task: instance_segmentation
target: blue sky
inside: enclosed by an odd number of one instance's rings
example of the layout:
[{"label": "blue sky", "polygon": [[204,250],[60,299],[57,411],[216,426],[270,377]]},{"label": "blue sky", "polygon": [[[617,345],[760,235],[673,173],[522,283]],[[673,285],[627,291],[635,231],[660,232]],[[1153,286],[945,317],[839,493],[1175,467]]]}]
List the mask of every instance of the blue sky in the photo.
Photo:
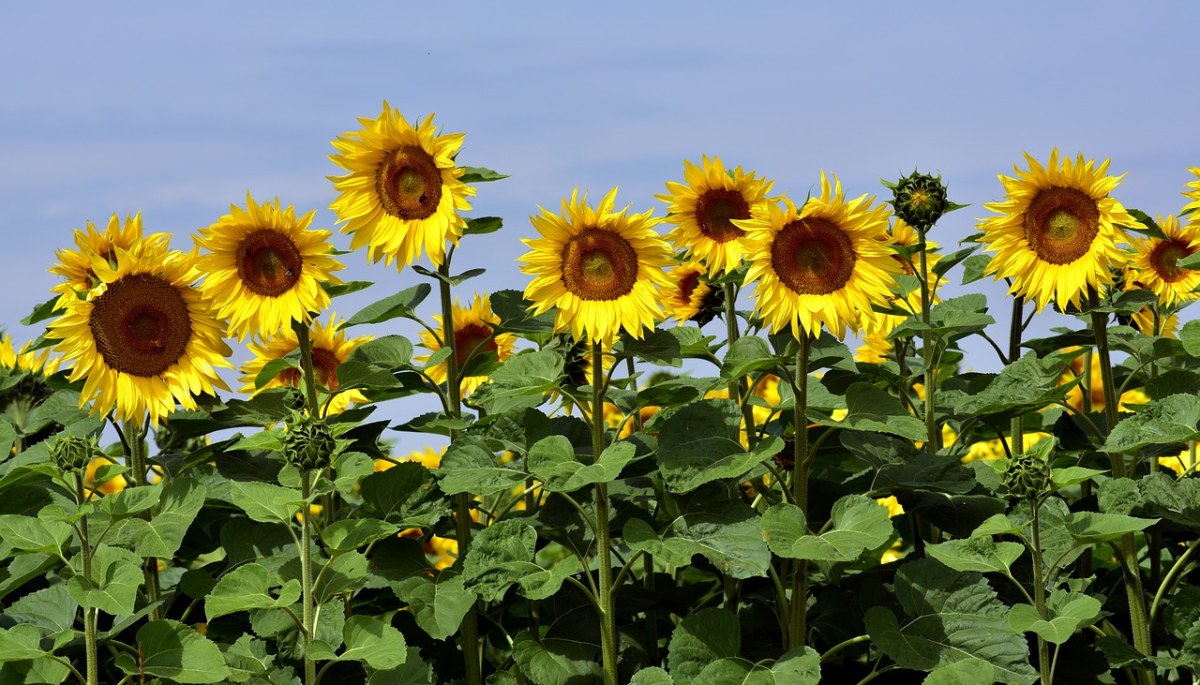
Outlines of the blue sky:
[{"label": "blue sky", "polygon": [[[1195,45],[1200,5],[1181,2],[827,3],[789,2],[426,3],[360,2],[339,5],[302,2],[120,3],[5,3],[0,9],[0,226],[1,322],[19,344],[39,333],[16,322],[48,296],[55,249],[72,245],[72,228],[141,210],[147,231],[173,231],[176,247],[191,247],[190,235],[244,199],[245,192],[318,211],[316,225],[333,228],[330,139],[356,127],[356,117],[377,115],[384,98],[411,118],[434,111],[445,130],[467,132],[460,163],[496,168],[512,178],[480,187],[472,216],[504,216],[506,229],[467,241],[456,258],[456,270],[484,266],[489,272],[462,289],[524,288],[526,280],[515,264],[538,204],[552,208],[577,185],[597,198],[614,185],[637,211],[655,206],[666,181],[682,178],[682,161],[710,153],[776,180],[775,189],[802,199],[823,168],[840,176],[849,194],[886,192],[877,182],[918,168],[941,172],[955,201],[973,205],[944,219],[933,238],[949,245],[972,232],[986,202],[1002,198],[996,173],[1009,173],[1026,149],[1044,160],[1051,147],[1112,160],[1112,172],[1129,174],[1115,194],[1124,204],[1152,213],[1177,213],[1188,167],[1200,165]],[[377,286],[337,304],[343,314],[415,282],[417,275],[374,265],[359,253],[346,256],[345,278],[376,280]]]}]

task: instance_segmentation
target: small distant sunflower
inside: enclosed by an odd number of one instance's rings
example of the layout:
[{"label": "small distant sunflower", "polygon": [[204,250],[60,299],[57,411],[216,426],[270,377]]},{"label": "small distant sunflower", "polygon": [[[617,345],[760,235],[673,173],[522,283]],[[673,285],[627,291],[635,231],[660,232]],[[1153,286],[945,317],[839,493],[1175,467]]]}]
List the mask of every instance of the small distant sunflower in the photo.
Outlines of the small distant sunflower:
[{"label": "small distant sunflower", "polygon": [[54,349],[62,354],[62,364],[74,363],[68,380],[84,380],[80,402],[93,401],[92,412],[103,414],[115,409],[115,419],[139,422],[147,415],[155,426],[178,405],[195,410],[194,394],[214,394],[214,388],[228,389],[213,367],[232,367],[226,359],[232,352],[223,339],[226,325],[193,283],[199,278],[194,255],[168,249],[165,242],[145,243],[138,253],[116,248],[111,266],[97,255],[91,262],[99,284],[85,298],[66,301],[64,313],[49,326],[49,336],[59,340]]},{"label": "small distant sunflower", "polygon": [[688,250],[690,259],[703,259],[711,273],[724,273],[739,267],[747,250],[741,241],[746,232],[733,221],[751,219],[754,208],[765,206],[773,183],[743,170],[741,166],[728,171],[719,158],[703,156],[701,167],[684,160],[686,184],[667,182],[668,194],[655,197],[669,204],[667,221],[678,225],[666,237],[677,247]]},{"label": "small distant sunflower", "polygon": [[15,351],[10,335],[5,334],[0,340],[0,369],[21,371],[43,376],[51,376],[58,370],[60,359],[50,356],[50,348],[42,348],[41,350],[29,351],[32,341],[26,342],[19,351]]},{"label": "small distant sunflower", "polygon": [[1010,293],[1035,301],[1038,311],[1053,301],[1061,309],[1069,303],[1079,308],[1081,297],[1090,289],[1112,284],[1114,276],[1111,267],[1120,265],[1126,256],[1117,244],[1125,237],[1120,226],[1141,227],[1118,201],[1109,196],[1123,178],[1106,175],[1110,161],[1106,160],[1098,166],[1080,154],[1073,163],[1068,157],[1059,162],[1058,150],[1053,149],[1046,167],[1026,153],[1029,172],[1014,166],[1016,177],[999,176],[1007,195],[1006,201],[985,204],[986,209],[1000,214],[981,221],[979,227],[984,233],[980,240],[995,254],[985,272],[998,278],[1012,278]]},{"label": "small distant sunflower", "polygon": [[[492,312],[489,298],[476,294],[470,306],[464,307],[456,300],[453,306],[453,324],[456,359],[461,371],[474,353],[493,352],[501,363],[512,356],[516,337],[508,333],[493,334],[493,327],[500,323],[500,319]],[[422,345],[431,351],[429,355],[414,356],[414,361],[423,362],[428,360],[431,355],[441,349],[442,345],[430,331],[422,329],[420,335]],[[487,375],[463,376],[460,384],[462,397],[467,397],[480,385],[488,380]],[[428,370],[429,376],[437,383],[445,383],[447,376],[446,362],[442,362]],[[440,332],[443,328],[443,317],[434,314],[435,328]]]},{"label": "small distant sunflower", "polygon": [[[1185,186],[1189,189],[1183,192],[1184,196],[1191,201],[1183,207],[1182,212],[1186,212],[1189,210],[1195,210],[1200,211],[1200,167],[1189,168],[1189,172],[1196,177]],[[1197,220],[1194,215],[1193,221]]]},{"label": "small distant sunflower", "polygon": [[1179,318],[1177,313],[1164,314],[1156,311],[1150,307],[1145,307],[1133,314],[1131,318],[1134,326],[1138,331],[1146,335],[1154,335],[1169,338],[1178,338]]},{"label": "small distant sunflower", "polygon": [[[887,333],[871,330],[865,330],[862,339],[862,343],[854,354],[855,361],[863,363],[882,364],[890,361],[894,350],[893,343],[887,339]],[[875,316],[887,316],[877,314]]]},{"label": "small distant sunflower", "polygon": [[[338,367],[345,362],[356,348],[371,340],[371,336],[358,337],[347,340],[344,331],[340,330],[336,314],[331,313],[328,325],[314,320],[310,326],[313,366],[316,385],[330,393],[337,393],[339,385],[337,374]],[[285,369],[261,388],[255,388],[255,379],[269,361],[286,357],[300,347],[295,330],[288,328],[280,331],[280,335],[261,344],[251,342],[248,346],[254,357],[241,366],[243,387],[241,391],[252,395],[273,387],[301,387],[302,373],[298,367]],[[359,391],[353,389],[338,394],[329,401],[324,414],[339,413],[346,410],[350,403],[364,403],[369,400]]]},{"label": "small distant sunflower", "polygon": [[1192,222],[1183,228],[1175,216],[1158,217],[1158,222],[1166,239],[1155,238],[1133,239],[1134,253],[1131,260],[1130,272],[1136,275],[1136,281],[1153,292],[1162,304],[1172,306],[1180,302],[1196,299],[1198,294],[1193,292],[1200,284],[1200,271],[1177,267],[1177,261],[1200,251],[1200,222]]},{"label": "small distant sunflower", "polygon": [[76,230],[73,235],[78,250],[62,249],[55,252],[59,263],[48,271],[62,277],[64,281],[54,286],[51,290],[61,294],[56,308],[63,308],[68,300],[75,299],[98,284],[92,263],[95,256],[111,266],[117,249],[136,252],[144,241],[164,247],[169,238],[167,233],[156,233],[144,238],[140,213],[125,218],[124,223],[114,212],[102,234],[92,221],[87,221],[84,231]]},{"label": "small distant sunflower", "polygon": [[888,211],[885,205],[874,205],[874,198],[864,195],[847,202],[835,176],[833,186],[822,171],[820,196],[810,198],[799,211],[788,198],[757,213],[753,219],[737,223],[746,230],[751,264],[745,283],[755,283],[755,307],[774,333],[790,326],[794,336],[818,336],[823,326],[840,339],[844,337],[847,327],[858,330],[861,314],[871,311],[872,303],[884,303],[895,286],[894,275],[901,271],[886,234]]},{"label": "small distant sunflower", "polygon": [[308,229],[315,212],[297,218],[291,205],[281,210],[279,199],[259,205],[247,192],[246,210],[231,204],[230,213],[222,216],[195,239],[196,245],[210,252],[199,257],[197,264],[205,274],[201,289],[219,311],[220,316],[229,318],[231,335],[243,341],[247,335],[271,336],[291,326],[292,321],[304,321],[310,311],[327,308],[330,300],[321,283],[341,284],[332,272],[344,268],[331,255],[330,231]]},{"label": "small distant sunflower", "polygon": [[366,246],[371,262],[396,260],[398,268],[412,263],[425,250],[434,266],[440,266],[444,258],[446,240],[456,244],[466,224],[458,212],[471,209],[468,199],[476,190],[460,181],[466,169],[456,166],[455,157],[461,148],[465,133],[438,134],[431,115],[414,126],[384,101],[382,113],[376,119],[360,118],[361,130],[345,133],[332,142],[338,153],[330,156],[331,161],[351,172],[345,175],[329,177],[340,195],[331,206],[344,226],[341,230],[352,234],[351,250]]},{"label": "small distant sunflower", "polygon": [[621,328],[637,339],[664,317],[658,289],[670,285],[663,270],[672,260],[672,251],[653,228],[659,221],[650,212],[628,215],[626,209],[614,211],[616,191],[614,187],[594,210],[577,191],[562,201],[561,214],[554,214],[544,208],[530,220],[542,237],[521,240],[532,249],[520,258],[523,272],[535,276],[523,293],[532,303],[535,316],[556,307],[555,331],[569,330],[575,339],[601,343],[609,349]]},{"label": "small distant sunflower", "polygon": [[431,469],[439,468],[444,450],[438,451],[430,447],[425,448],[411,452],[409,455],[396,458],[394,462],[387,459],[378,459],[374,460],[374,468],[375,472],[385,471],[396,465],[396,463],[414,462],[419,463],[425,467]]},{"label": "small distant sunflower", "polygon": [[[688,321],[695,319],[702,325],[711,317],[699,317],[702,312],[713,309],[713,302],[716,298],[716,292],[705,279],[706,271],[704,265],[697,261],[692,261],[673,268],[668,275],[669,284],[663,293],[667,303],[670,317],[675,319],[678,325],[682,325]],[[706,318],[702,322],[699,318]]]}]

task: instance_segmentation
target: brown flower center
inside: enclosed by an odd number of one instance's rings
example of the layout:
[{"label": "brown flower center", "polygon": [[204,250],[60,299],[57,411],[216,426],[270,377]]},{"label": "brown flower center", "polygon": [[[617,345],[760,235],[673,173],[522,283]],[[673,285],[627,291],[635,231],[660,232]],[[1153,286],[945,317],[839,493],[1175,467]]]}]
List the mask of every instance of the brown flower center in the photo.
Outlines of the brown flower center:
[{"label": "brown flower center", "polygon": [[775,237],[771,251],[772,266],[782,283],[796,293],[822,295],[837,291],[851,278],[857,257],[849,238],[835,222],[819,217],[809,217],[794,221],[784,226]]},{"label": "brown flower center", "polygon": [[1073,188],[1052,187],[1039,191],[1024,214],[1024,231],[1030,247],[1041,260],[1054,264],[1070,264],[1087,253],[1099,231],[1100,214],[1096,201],[1081,191]]},{"label": "brown flower center", "polygon": [[377,194],[383,208],[387,213],[405,220],[422,220],[436,213],[442,194],[442,175],[433,157],[418,145],[405,145],[390,153],[390,157],[379,167],[376,180]]},{"label": "brown flower center", "polygon": [[268,297],[277,297],[291,290],[300,278],[303,268],[303,258],[298,248],[289,236],[271,229],[259,229],[246,236],[239,245],[238,272],[241,281],[252,293]]},{"label": "brown flower center", "polygon": [[696,210],[696,219],[700,229],[705,236],[719,243],[723,243],[743,237],[744,231],[732,223],[733,219],[750,219],[749,205],[741,193],[735,190],[713,189],[705,192],[698,198]]},{"label": "brown flower center", "polygon": [[687,305],[691,303],[692,296],[700,282],[700,272],[693,270],[686,270],[678,282],[677,300],[679,305]]},{"label": "brown flower center", "polygon": [[481,323],[471,323],[456,329],[454,333],[455,343],[455,356],[460,368],[464,366],[472,354],[487,350],[495,353],[499,349],[493,336],[491,326]]},{"label": "brown flower center", "polygon": [[1168,283],[1173,283],[1185,277],[1187,271],[1176,264],[1180,259],[1192,255],[1186,243],[1173,240],[1168,240],[1160,243],[1155,247],[1150,256],[1150,261],[1158,277]]},{"label": "brown flower center", "polygon": [[593,228],[586,230],[570,239],[562,251],[562,280],[567,290],[581,299],[593,301],[612,301],[630,292],[637,279],[638,271],[638,255],[626,239],[615,232]]},{"label": "brown flower center", "polygon": [[[314,347],[312,351],[314,377],[317,385],[325,388],[331,392],[336,392],[339,386],[337,372],[340,362],[336,355],[331,351],[323,348]],[[280,372],[276,378],[280,383],[294,387],[299,387],[302,379],[302,371],[298,368],[289,368]]]},{"label": "brown flower center", "polygon": [[94,300],[89,320],[89,326],[98,351],[108,366],[119,372],[146,378],[160,376],[184,356],[192,332],[188,306],[179,289],[161,277],[148,274],[135,274],[123,277],[110,284],[105,292]]}]

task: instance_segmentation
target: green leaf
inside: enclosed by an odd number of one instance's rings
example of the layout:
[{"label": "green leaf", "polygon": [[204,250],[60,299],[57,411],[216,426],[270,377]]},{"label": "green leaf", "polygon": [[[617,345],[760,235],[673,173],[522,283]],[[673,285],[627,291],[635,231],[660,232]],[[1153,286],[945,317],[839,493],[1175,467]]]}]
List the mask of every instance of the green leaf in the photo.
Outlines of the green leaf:
[{"label": "green leaf", "polygon": [[463,578],[468,589],[487,601],[500,601],[508,588],[514,584],[521,585],[523,595],[529,599],[545,599],[558,591],[566,577],[583,570],[577,557],[569,556],[548,568],[533,562],[537,534],[533,526],[516,519],[508,519],[486,528],[474,539],[463,564]]},{"label": "green leaf", "polygon": [[630,681],[630,685],[674,685],[674,681],[668,673],[660,667],[654,666],[640,669],[635,673]]},{"label": "green leaf", "polygon": [[510,177],[509,176],[484,167],[479,167],[465,166],[460,168],[464,169],[465,173],[458,179],[463,183],[470,184],[496,181]]},{"label": "green leaf", "polygon": [[862,495],[848,495],[841,498],[832,506],[831,529],[819,535],[809,535],[803,509],[788,503],[775,504],[763,514],[761,522],[762,535],[773,552],[784,558],[839,562],[855,561],[866,551],[878,548],[889,540],[894,531],[886,509],[872,499]]},{"label": "green leaf", "polygon": [[267,675],[274,663],[275,655],[268,652],[266,641],[254,639],[251,635],[244,635],[226,648],[225,653],[226,664],[230,670],[228,681],[238,683],[247,682],[253,677]]},{"label": "green leaf", "polygon": [[985,271],[991,260],[990,256],[986,255],[973,255],[965,260],[963,266],[963,274],[961,284],[964,285],[980,280],[985,276]]},{"label": "green leaf", "polygon": [[747,451],[742,447],[740,435],[742,416],[736,403],[728,400],[705,400],[685,406],[665,420],[661,426],[658,446],[659,468],[671,491],[679,493],[688,492],[708,482],[740,476],[781,449],[782,441],[776,437],[763,441],[752,451]]},{"label": "green leaf", "polygon": [[940,666],[931,671],[928,677],[923,681],[923,685],[975,685],[994,682],[994,669],[990,663],[978,660],[964,660]]},{"label": "green leaf", "polygon": [[332,298],[360,291],[375,284],[370,281],[350,281],[339,284],[332,284],[328,282],[322,282],[321,284],[328,296]]},{"label": "green leaf", "polygon": [[20,320],[20,324],[24,326],[31,326],[42,321],[55,317],[55,304],[60,297],[56,296],[36,306],[30,314]]},{"label": "green leaf", "polygon": [[419,320],[415,308],[430,294],[432,287],[427,283],[421,283],[373,303],[354,314],[341,328],[364,324],[379,323],[400,317]]},{"label": "green leaf", "polygon": [[[1178,479],[1161,472],[1140,478],[1136,483],[1137,491],[1135,496],[1125,498],[1123,502],[1131,502],[1143,508],[1142,513],[1158,516],[1194,529],[1200,529],[1200,480],[1194,477]],[[1113,509],[1102,509],[1107,512]],[[1110,480],[1106,485],[1114,481]]]},{"label": "green leaf", "polygon": [[245,511],[248,517],[258,522],[291,524],[294,516],[307,504],[298,490],[263,483],[234,481],[230,485],[230,498],[233,504]]},{"label": "green leaf", "polygon": [[501,217],[486,216],[468,219],[462,235],[482,235],[492,233],[498,231],[503,225],[503,221]]},{"label": "green leaf", "polygon": [[36,626],[24,624],[14,626],[7,630],[0,630],[0,663],[7,662],[37,659],[49,653],[40,647],[41,633]]},{"label": "green leaf", "polygon": [[1095,477],[1108,473],[1108,471],[1075,466],[1070,467],[1053,468],[1051,478],[1054,489],[1061,489],[1076,484],[1095,479]]},{"label": "green leaf", "polygon": [[78,605],[71,597],[65,584],[58,583],[26,595],[8,605],[4,610],[3,615],[20,623],[26,623],[36,625],[52,635],[72,630],[77,615]]},{"label": "green leaf", "polygon": [[483,439],[475,436],[465,436],[452,442],[443,456],[440,466],[435,472],[441,490],[448,495],[464,493],[487,496],[509,491],[515,486],[524,482],[526,474],[507,465],[499,463],[495,454]]},{"label": "green leaf", "polygon": [[1200,357],[1200,320],[1193,319],[1193,320],[1186,322],[1179,332],[1179,339],[1187,353],[1194,357]]},{"label": "green leaf", "polygon": [[360,661],[375,669],[393,669],[403,664],[407,656],[407,647],[404,637],[399,631],[375,617],[356,615],[346,620],[342,633],[346,649],[340,654],[335,655],[331,646],[322,640],[313,641],[308,648],[308,655],[315,660],[324,661]]},{"label": "green leaf", "polygon": [[216,644],[190,627],[174,620],[156,620],[145,624],[137,633],[137,647],[143,661],[139,665],[127,654],[121,654],[116,663],[126,674],[137,675],[143,674],[163,678],[179,683],[215,683],[224,681],[230,675],[224,657]]},{"label": "green leaf", "polygon": [[978,247],[973,246],[971,247],[963,248],[943,256],[929,269],[938,276],[943,276],[956,265],[971,257]]},{"label": "green leaf", "polygon": [[1024,637],[1009,630],[1007,619],[1008,608],[1000,602],[986,580],[977,573],[955,573],[937,561],[925,559],[903,565],[896,576],[895,594],[905,612],[903,626],[892,611],[881,606],[872,607],[865,615],[867,631],[876,645],[901,667],[925,671],[961,661],[984,661],[994,666],[993,678],[998,682],[1026,684],[1035,682],[1037,674],[1029,664],[1029,649]]},{"label": "green leaf", "polygon": [[162,494],[162,487],[159,483],[140,487],[128,488],[116,493],[101,498],[96,504],[97,511],[106,514],[115,519],[128,517],[149,509],[157,504]]},{"label": "green leaf", "polygon": [[1066,517],[1064,524],[1065,529],[1079,545],[1092,545],[1119,538],[1126,534],[1142,530],[1158,522],[1160,519],[1147,519],[1118,514],[1090,512],[1075,512]]},{"label": "green leaf", "polygon": [[377,519],[348,519],[335,522],[321,529],[320,534],[328,549],[334,552],[345,552],[355,550],[377,540],[393,535],[400,530],[400,526],[396,524],[390,524]]},{"label": "green leaf", "polygon": [[567,639],[547,637],[546,629],[542,628],[536,638],[529,630],[524,630],[513,637],[512,648],[513,658],[530,681],[538,685],[591,685],[597,682],[602,672],[595,658],[597,650],[596,645]]},{"label": "green leaf", "polygon": [[106,613],[117,616],[133,614],[137,592],[144,579],[140,559],[131,552],[101,543],[96,547],[91,564],[91,580],[83,576],[82,560],[78,557],[71,562],[76,574],[67,581],[67,588],[72,598],[83,608],[96,608]]},{"label": "green leaf", "polygon": [[[406,649],[406,657],[402,665],[393,669],[375,671],[368,679],[367,685],[395,685],[399,683],[406,685],[438,685],[439,679],[435,676],[433,666],[422,659],[420,653],[420,648],[409,645]],[[487,680],[488,685],[493,685],[492,675]],[[511,685],[518,685],[514,678]],[[500,672],[507,676],[508,672]]]},{"label": "green leaf", "polygon": [[1065,364],[1058,358],[1039,359],[1034,353],[1029,353],[1009,365],[983,388],[975,392],[954,391],[941,393],[957,414],[980,416],[1039,409],[1065,397],[1072,384],[1057,385]]},{"label": "green leaf", "polygon": [[728,381],[734,379],[739,379],[756,371],[775,370],[784,360],[772,353],[765,339],[755,336],[740,337],[733,342],[723,360],[721,370],[721,379]]},{"label": "green leaf", "polygon": [[14,549],[24,552],[40,552],[57,554],[62,547],[72,536],[72,529],[70,524],[60,521],[47,521],[27,516],[17,515],[0,515],[0,540]]},{"label": "green leaf", "polygon": [[1012,607],[1008,617],[1009,624],[1014,631],[1023,632],[1034,632],[1047,641],[1056,644],[1064,644],[1079,628],[1089,625],[1099,618],[1102,604],[1099,600],[1081,593],[1069,593],[1054,589],[1047,601],[1047,613],[1051,619],[1045,620],[1040,617],[1035,607],[1028,604],[1018,604]]},{"label": "green leaf", "polygon": [[1152,445],[1170,445],[1200,438],[1200,430],[1196,427],[1200,421],[1200,404],[1193,395],[1176,394],[1141,405],[1133,416],[1126,417],[1112,429],[1101,451],[1112,453],[1130,453]]},{"label": "green leaf", "polygon": [[129,547],[141,557],[172,558],[180,547],[189,528],[203,507],[207,493],[206,487],[191,477],[175,477],[162,487],[158,510],[150,521],[135,518],[125,521],[115,538],[115,543]]},{"label": "green leaf", "polygon": [[563,371],[564,361],[560,355],[547,349],[517,354],[505,361],[491,374],[489,382],[479,386],[469,399],[471,404],[482,408],[490,414],[500,414],[520,409],[531,408],[542,404],[545,393],[556,388]]},{"label": "green leaf", "polygon": [[528,467],[533,475],[542,482],[545,489],[551,492],[573,492],[587,485],[612,482],[618,477],[621,471],[634,457],[635,447],[631,442],[616,442],[604,449],[596,463],[586,465],[576,460],[574,449],[567,437],[557,435],[546,438],[531,446],[527,459]]},{"label": "green leaf", "polygon": [[723,573],[735,578],[761,577],[766,575],[770,559],[770,553],[759,532],[759,517],[747,504],[737,500],[713,501],[697,493],[689,509],[664,526],[661,537],[647,522],[633,517],[625,524],[623,535],[626,544],[635,551],[644,550],[665,563],[680,567],[689,565],[694,555],[701,554]]},{"label": "green leaf", "polygon": [[350,552],[334,557],[317,571],[317,578],[313,590],[314,596],[319,603],[325,603],[344,593],[352,592],[362,587],[368,579],[368,562],[365,556],[356,552]]},{"label": "green leaf", "polygon": [[406,337],[399,335],[387,335],[367,342],[354,350],[348,359],[365,363],[390,372],[404,368],[411,362],[413,350],[412,342]]},{"label": "green leaf", "polygon": [[266,568],[256,562],[238,567],[221,578],[205,599],[205,612],[209,621],[225,615],[247,610],[289,607],[300,599],[301,587],[300,581],[294,579],[287,582],[280,589],[278,598],[272,596],[268,590],[275,584]]},{"label": "green leaf", "polygon": [[686,617],[678,624],[672,634],[668,647],[668,668],[673,679],[681,683],[692,683],[709,663],[724,658],[737,656],[740,652],[740,625],[736,614],[717,608],[707,608]]},{"label": "green leaf", "polygon": [[842,421],[835,421],[829,416],[816,417],[816,423],[827,426],[846,429],[890,434],[914,440],[924,440],[927,436],[924,423],[906,412],[898,400],[872,384],[864,382],[855,382],[848,387],[846,393],[847,416]]},{"label": "green leaf", "polygon": [[952,341],[983,330],[996,321],[986,313],[987,303],[985,296],[977,293],[948,299],[934,305],[931,309],[929,326],[916,317],[908,318],[889,334],[890,338],[913,336],[923,332],[932,333]]},{"label": "green leaf", "polygon": [[267,429],[246,436],[236,435],[238,439],[226,448],[230,451],[263,451],[279,453],[283,451],[283,428]]},{"label": "green leaf", "polygon": [[432,472],[419,463],[408,462],[398,464],[389,469],[369,475],[361,481],[361,495],[365,506],[375,517],[403,527],[433,527],[449,510],[449,504],[438,491]]},{"label": "green leaf", "polygon": [[527,335],[549,334],[554,330],[555,313],[550,311],[534,316],[529,312],[533,303],[523,298],[522,291],[507,289],[493,292],[489,298],[493,313],[502,321],[496,330],[520,333]]},{"label": "green leaf", "polygon": [[458,632],[463,618],[475,603],[476,595],[466,589],[461,575],[446,570],[432,578],[424,575],[417,575],[393,584],[393,590],[399,599],[409,605],[409,609],[418,625],[434,640],[443,640]]},{"label": "green leaf", "polygon": [[260,390],[286,370],[300,368],[300,354],[298,349],[289,353],[283,357],[271,359],[265,363],[261,370],[256,375],[254,381],[255,390]]},{"label": "green leaf", "polygon": [[986,535],[966,539],[952,540],[938,544],[926,546],[926,554],[956,571],[971,572],[995,572],[1010,575],[1010,567],[1025,551],[1024,545],[1014,542],[996,542]]},{"label": "green leaf", "polygon": [[483,274],[486,270],[482,268],[471,269],[456,276],[448,276],[443,274],[439,271],[434,271],[426,268],[418,264],[414,264],[410,267],[418,273],[425,276],[445,283],[451,286],[458,285],[470,279]]}]

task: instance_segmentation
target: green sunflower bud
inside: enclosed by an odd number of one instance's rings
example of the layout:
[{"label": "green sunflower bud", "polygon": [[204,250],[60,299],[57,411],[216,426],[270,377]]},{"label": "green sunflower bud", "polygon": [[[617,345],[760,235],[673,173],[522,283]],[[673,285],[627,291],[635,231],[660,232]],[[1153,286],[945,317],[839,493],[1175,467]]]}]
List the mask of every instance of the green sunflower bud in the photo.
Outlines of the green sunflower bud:
[{"label": "green sunflower bud", "polygon": [[337,450],[337,444],[333,431],[322,419],[314,419],[305,415],[298,415],[287,427],[283,440],[285,458],[302,470],[322,469],[329,465]]},{"label": "green sunflower bud", "polygon": [[1035,499],[1048,494],[1051,490],[1051,468],[1049,462],[1039,454],[1027,453],[1012,459],[1002,478],[1002,484],[1009,496],[1015,499]]},{"label": "green sunflower bud", "polygon": [[51,454],[56,463],[65,471],[77,471],[85,469],[98,450],[98,444],[94,439],[75,435],[60,435],[55,441],[50,449]]},{"label": "green sunflower bud", "polygon": [[941,181],[941,177],[917,173],[914,169],[913,173],[894,184],[886,183],[894,192],[893,207],[897,216],[918,230],[925,231],[932,227],[945,212],[956,207],[947,200],[947,190]]}]

